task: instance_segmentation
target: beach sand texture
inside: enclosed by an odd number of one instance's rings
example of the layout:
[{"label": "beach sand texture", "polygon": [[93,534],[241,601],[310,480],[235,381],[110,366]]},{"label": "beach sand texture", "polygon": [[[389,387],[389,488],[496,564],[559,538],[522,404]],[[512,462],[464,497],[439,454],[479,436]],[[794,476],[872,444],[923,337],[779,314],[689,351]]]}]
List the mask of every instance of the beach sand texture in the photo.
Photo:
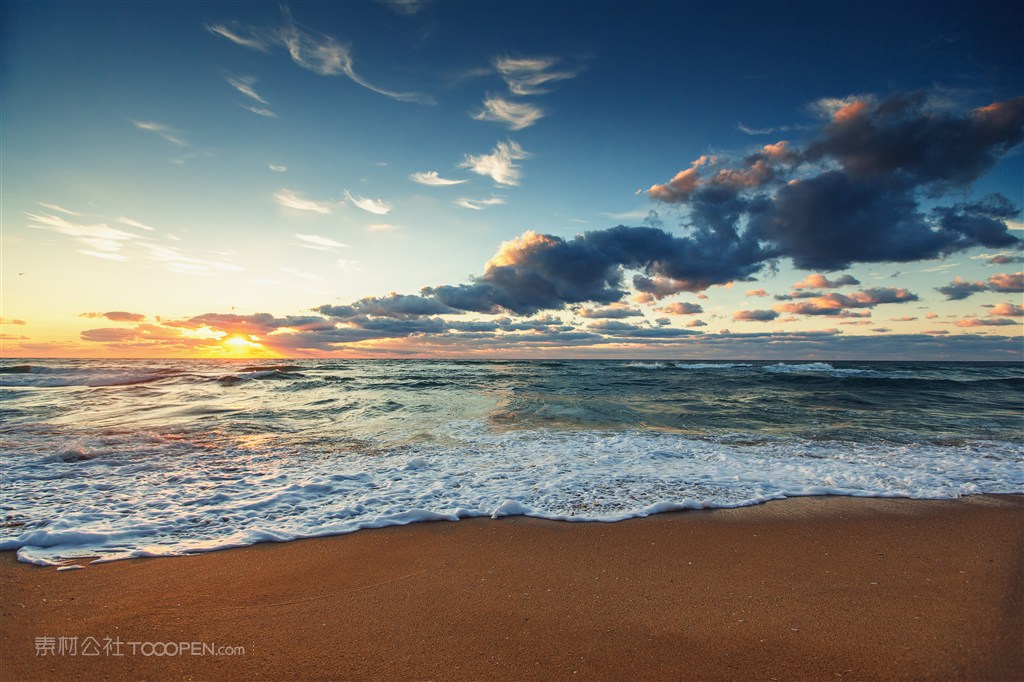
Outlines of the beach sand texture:
[{"label": "beach sand texture", "polygon": [[[798,498],[746,508],[674,513],[615,523],[565,523],[518,517],[425,523],[280,544],[266,544],[187,557],[119,561],[66,572],[17,563],[13,551],[0,556],[3,597],[1,675],[2,679],[430,679],[437,680],[924,679],[1021,680],[1024,673],[1024,496],[975,496],[953,501],[847,498]],[[121,657],[109,646],[97,656],[54,654],[43,637],[120,640]],[[234,655],[150,655],[170,641],[245,648]]]}]

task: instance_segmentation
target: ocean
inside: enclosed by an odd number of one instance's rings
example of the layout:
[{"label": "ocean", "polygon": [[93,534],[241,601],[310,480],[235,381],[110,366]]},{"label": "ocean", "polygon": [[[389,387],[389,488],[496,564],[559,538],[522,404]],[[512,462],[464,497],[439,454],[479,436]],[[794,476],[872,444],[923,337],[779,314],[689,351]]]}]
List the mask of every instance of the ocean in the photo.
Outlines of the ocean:
[{"label": "ocean", "polygon": [[801,495],[949,498],[980,493],[1024,493],[1024,365],[1017,363],[846,362],[279,360],[7,360],[0,363],[0,550],[17,550],[20,561],[52,566],[88,557],[101,560],[184,554],[430,520],[521,514],[568,521],[613,521],[671,510],[742,506]]}]

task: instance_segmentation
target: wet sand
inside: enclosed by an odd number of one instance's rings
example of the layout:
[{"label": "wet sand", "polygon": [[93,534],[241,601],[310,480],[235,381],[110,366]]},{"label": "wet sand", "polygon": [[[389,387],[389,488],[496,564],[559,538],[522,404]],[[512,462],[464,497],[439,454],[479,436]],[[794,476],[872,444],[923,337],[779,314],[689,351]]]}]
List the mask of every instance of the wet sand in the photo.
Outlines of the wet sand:
[{"label": "wet sand", "polygon": [[975,496],[953,502],[850,498],[798,498],[743,509],[672,513],[612,524],[552,522],[520,517],[426,523],[281,544],[268,544],[189,557],[121,561],[64,572],[17,563],[13,552],[0,553],[0,676],[4,679],[416,679],[420,680],[939,679],[1024,680],[1024,496]]}]

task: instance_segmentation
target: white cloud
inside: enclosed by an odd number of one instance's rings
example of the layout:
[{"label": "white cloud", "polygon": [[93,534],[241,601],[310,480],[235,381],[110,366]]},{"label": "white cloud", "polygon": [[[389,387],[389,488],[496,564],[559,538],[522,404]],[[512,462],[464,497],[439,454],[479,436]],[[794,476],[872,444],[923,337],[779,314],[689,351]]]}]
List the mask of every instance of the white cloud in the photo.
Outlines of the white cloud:
[{"label": "white cloud", "polygon": [[534,58],[518,59],[507,57],[499,57],[494,61],[495,68],[504,79],[511,93],[518,95],[537,95],[549,92],[539,87],[545,84],[575,77],[579,72],[570,70],[554,71],[549,70],[559,61],[554,58]]},{"label": "white cloud", "polygon": [[346,190],[344,194],[346,199],[355,206],[365,211],[379,215],[387,215],[392,209],[391,205],[381,200],[354,196]]},{"label": "white cloud", "polygon": [[155,228],[137,221],[128,218],[123,216],[116,218],[117,223],[118,222],[125,225],[142,229],[154,232]]},{"label": "white cloud", "polygon": [[71,222],[59,216],[48,214],[36,214],[26,213],[30,221],[29,227],[47,230],[71,237],[87,247],[91,256],[98,253],[115,254],[121,250],[124,242],[139,238],[138,236],[109,226],[104,223],[88,225]]},{"label": "white cloud", "polygon": [[496,184],[508,186],[518,185],[521,172],[519,168],[513,161],[526,158],[530,156],[516,142],[498,142],[493,153],[476,156],[467,154],[460,167],[469,169],[478,174],[491,177]]},{"label": "white cloud", "polygon": [[332,36],[315,35],[296,26],[289,16],[288,23],[277,31],[277,35],[296,64],[323,76],[334,76],[343,74],[356,83],[370,90],[397,100],[424,103],[434,103],[431,97],[418,93],[393,91],[371,84],[354,71],[350,45],[337,42]]},{"label": "white cloud", "polygon": [[347,248],[348,245],[341,243],[329,238],[316,235],[296,234],[295,237],[304,243],[299,245],[314,250],[329,250],[339,248]]},{"label": "white cloud", "polygon": [[1007,220],[1006,223],[1007,229],[1014,230],[1024,230],[1024,222],[1011,220]]},{"label": "white cloud", "polygon": [[154,260],[163,262],[170,271],[181,273],[206,272],[212,270],[232,271],[234,272],[241,271],[245,268],[229,263],[195,258],[184,254],[177,248],[148,243],[143,245],[149,252],[149,257]]},{"label": "white cloud", "polygon": [[80,216],[81,214],[62,207],[58,205],[41,202],[37,202],[38,205],[48,209],[75,216]]},{"label": "white cloud", "polygon": [[483,120],[502,123],[512,130],[520,130],[532,125],[545,115],[543,110],[538,107],[529,104],[512,102],[499,97],[489,97],[484,100],[482,110],[472,115],[473,120]]},{"label": "white cloud", "polygon": [[331,205],[326,202],[319,202],[303,198],[295,191],[288,189],[281,189],[273,195],[279,205],[297,210],[308,211],[324,214],[331,214]]},{"label": "white cloud", "polygon": [[242,107],[251,112],[260,115],[260,116],[277,118],[277,115],[271,110],[259,107],[247,105],[241,105]]},{"label": "white cloud", "polygon": [[438,171],[428,171],[426,172],[418,172],[410,174],[410,179],[420,184],[431,186],[446,186],[462,184],[468,180],[452,180],[439,177]]},{"label": "white cloud", "polygon": [[395,230],[398,226],[393,224],[385,223],[375,223],[369,225],[368,228],[370,231],[379,232],[389,232]]},{"label": "white cloud", "polygon": [[488,199],[479,200],[462,197],[457,199],[453,203],[458,206],[474,210],[482,210],[489,206],[502,205],[506,203],[504,197],[493,196]]},{"label": "white cloud", "polygon": [[238,91],[244,95],[264,105],[270,104],[254,90],[253,86],[257,79],[250,77],[244,77],[238,79],[228,78],[227,82]]},{"label": "white cloud", "polygon": [[187,144],[182,138],[180,134],[167,126],[159,123],[138,121],[131,121],[139,129],[155,133],[165,140],[173,144],[180,146],[187,146]]},{"label": "white cloud", "polygon": [[265,40],[258,36],[250,32],[248,37],[241,35],[238,31],[230,29],[222,24],[206,25],[207,30],[213,33],[220,35],[234,43],[241,46],[261,51],[267,51],[269,46]]},{"label": "white cloud", "polygon": [[268,164],[269,170],[276,172],[284,172],[288,171],[287,166],[281,165],[272,164]]}]

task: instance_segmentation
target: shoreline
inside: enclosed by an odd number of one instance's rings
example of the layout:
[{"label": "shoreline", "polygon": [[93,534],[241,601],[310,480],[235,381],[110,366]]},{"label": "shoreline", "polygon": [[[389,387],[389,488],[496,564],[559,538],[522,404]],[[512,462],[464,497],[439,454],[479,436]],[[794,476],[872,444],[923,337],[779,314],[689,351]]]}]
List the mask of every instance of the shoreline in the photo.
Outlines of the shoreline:
[{"label": "shoreline", "polygon": [[[1024,495],[978,495],[952,500],[802,496],[741,508],[670,512],[612,523],[571,523],[523,517],[426,522],[281,543],[268,543],[183,557],[120,560],[65,572],[18,562],[14,550],[0,553],[3,608],[0,618],[0,671],[6,679],[85,677],[135,678],[478,679],[834,679],[1021,679],[1024,668]],[[79,647],[91,636],[103,651],[68,653],[74,637]]]}]

